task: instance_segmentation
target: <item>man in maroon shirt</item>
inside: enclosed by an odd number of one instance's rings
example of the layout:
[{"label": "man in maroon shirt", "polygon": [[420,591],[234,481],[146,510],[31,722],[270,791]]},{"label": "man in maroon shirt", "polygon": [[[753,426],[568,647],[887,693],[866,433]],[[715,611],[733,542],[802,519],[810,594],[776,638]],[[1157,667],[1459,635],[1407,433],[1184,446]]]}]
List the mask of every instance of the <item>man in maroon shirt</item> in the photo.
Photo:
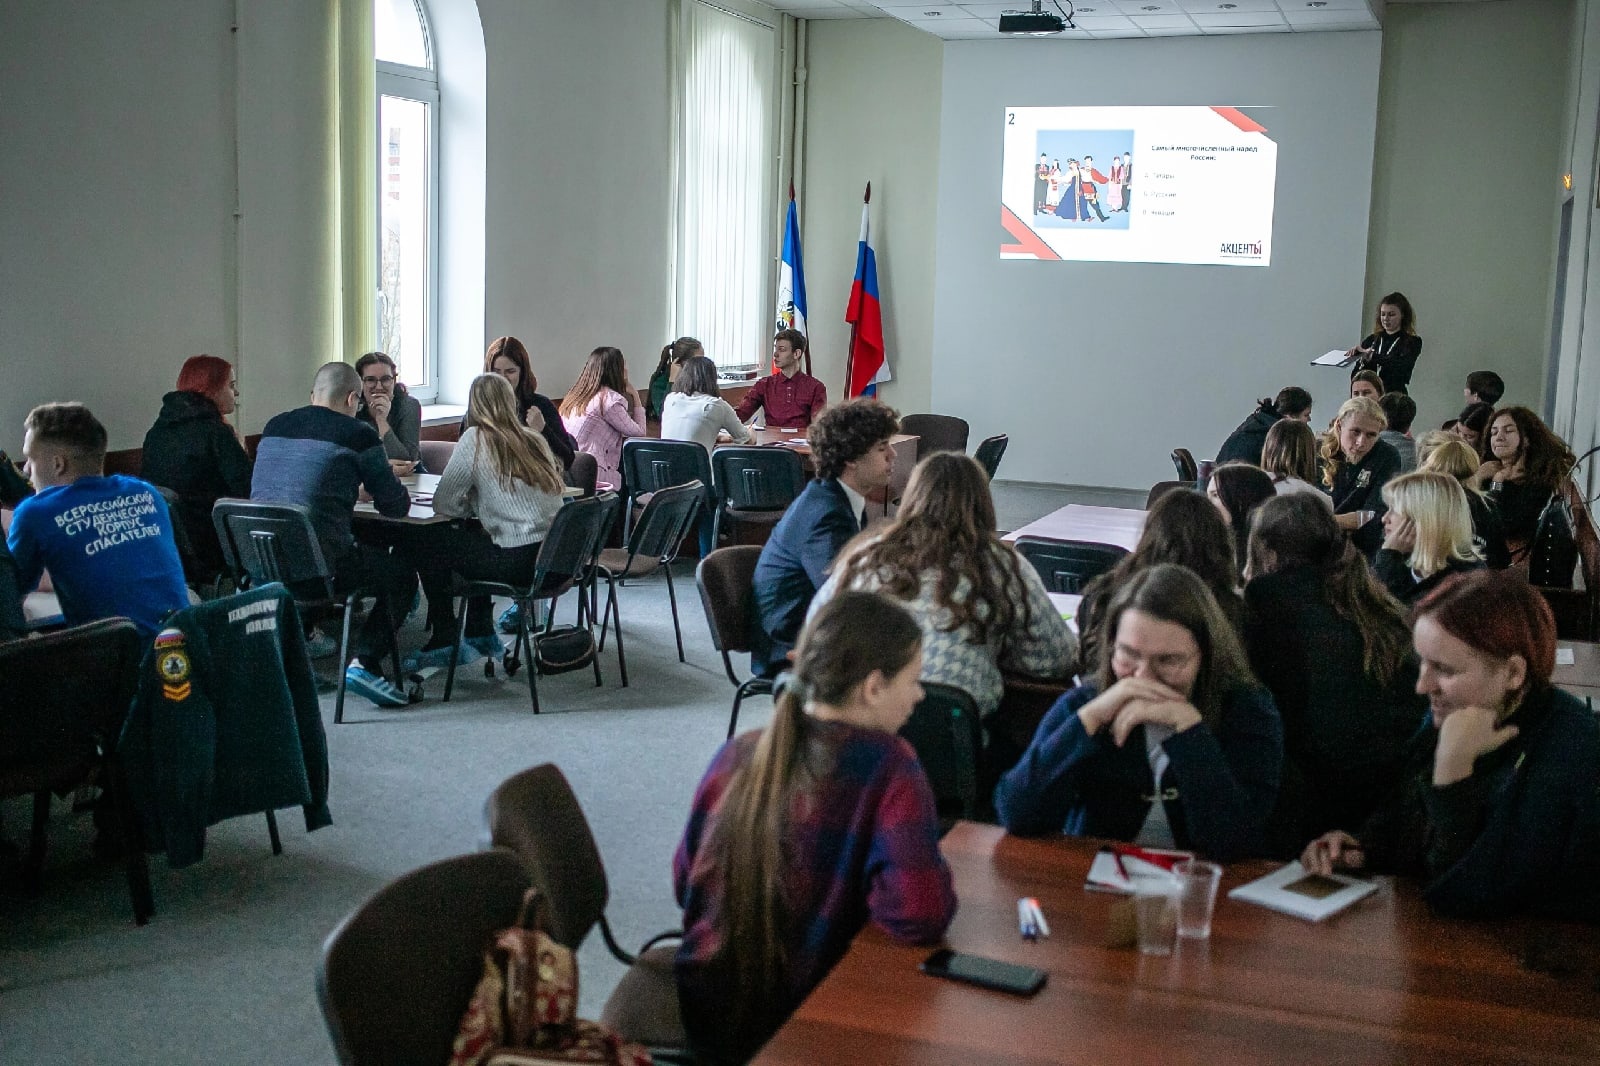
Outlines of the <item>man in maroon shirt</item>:
[{"label": "man in maroon shirt", "polygon": [[737,408],[737,414],[741,421],[749,422],[758,409],[765,408],[767,428],[807,429],[826,406],[826,389],[820,381],[800,369],[807,349],[807,338],[797,330],[783,329],[776,334],[774,345],[774,360],[778,368],[778,373],[758,380]]}]

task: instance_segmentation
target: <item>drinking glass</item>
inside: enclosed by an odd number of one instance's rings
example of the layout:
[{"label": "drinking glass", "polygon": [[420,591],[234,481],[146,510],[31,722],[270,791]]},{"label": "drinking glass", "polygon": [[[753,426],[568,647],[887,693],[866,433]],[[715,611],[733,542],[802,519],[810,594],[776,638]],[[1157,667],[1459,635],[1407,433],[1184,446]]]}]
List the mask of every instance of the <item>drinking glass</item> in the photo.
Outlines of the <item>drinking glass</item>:
[{"label": "drinking glass", "polygon": [[1137,876],[1133,879],[1135,912],[1138,944],[1141,952],[1148,955],[1167,956],[1173,953],[1177,920],[1177,910],[1179,886],[1176,878],[1163,873],[1159,875]]},{"label": "drinking glass", "polygon": [[1205,939],[1209,937],[1216,896],[1222,870],[1218,864],[1199,860],[1187,860],[1177,864],[1174,869],[1179,889],[1178,901],[1177,936],[1194,939]]}]

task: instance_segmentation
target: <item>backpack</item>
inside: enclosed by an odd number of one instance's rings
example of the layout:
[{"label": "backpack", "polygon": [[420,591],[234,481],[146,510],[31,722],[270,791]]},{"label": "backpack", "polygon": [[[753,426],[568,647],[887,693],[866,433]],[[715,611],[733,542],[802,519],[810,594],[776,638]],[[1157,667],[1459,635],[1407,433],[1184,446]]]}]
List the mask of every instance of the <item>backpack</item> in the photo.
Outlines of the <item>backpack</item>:
[{"label": "backpack", "polygon": [[556,1066],[579,1063],[601,1066],[651,1066],[652,1058],[644,1047],[627,1042],[603,1025],[576,1018],[578,983],[576,955],[548,934],[548,903],[536,888],[527,890],[515,926],[498,932],[484,957],[483,973],[459,1026],[449,1066]]}]

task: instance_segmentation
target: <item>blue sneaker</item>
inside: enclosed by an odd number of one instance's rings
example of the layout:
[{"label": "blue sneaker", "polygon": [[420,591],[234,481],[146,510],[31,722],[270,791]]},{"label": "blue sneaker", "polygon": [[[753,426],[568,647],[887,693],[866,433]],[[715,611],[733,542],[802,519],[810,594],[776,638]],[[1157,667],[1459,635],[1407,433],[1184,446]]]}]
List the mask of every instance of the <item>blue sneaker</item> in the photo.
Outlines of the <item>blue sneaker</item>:
[{"label": "blue sneaker", "polygon": [[[452,649],[448,645],[417,652],[404,658],[402,662],[402,670],[409,673],[426,668],[448,669]],[[477,650],[471,640],[460,644],[458,664],[463,665],[473,662],[483,657],[483,653]]]},{"label": "blue sneaker", "polygon": [[[505,652],[505,646],[498,636],[494,634],[489,634],[484,636],[466,638],[465,645],[475,651],[478,656],[495,659],[501,658]],[[464,656],[463,662],[468,661]]]},{"label": "blue sneaker", "polygon": [[386,679],[376,675],[357,665],[351,665],[346,669],[345,679],[346,689],[366,698],[380,708],[400,708],[408,706],[409,701],[403,691]]},{"label": "blue sneaker", "polygon": [[510,634],[515,634],[519,632],[520,618],[520,606],[514,603],[503,612],[498,620],[497,627],[501,633]]}]

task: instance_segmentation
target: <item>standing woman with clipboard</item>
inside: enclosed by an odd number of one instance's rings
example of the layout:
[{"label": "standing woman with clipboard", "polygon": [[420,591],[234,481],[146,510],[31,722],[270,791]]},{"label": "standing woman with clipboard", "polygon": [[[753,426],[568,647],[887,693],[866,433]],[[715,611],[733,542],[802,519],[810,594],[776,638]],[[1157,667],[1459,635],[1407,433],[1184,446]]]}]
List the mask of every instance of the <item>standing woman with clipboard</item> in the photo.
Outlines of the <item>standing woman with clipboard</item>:
[{"label": "standing woman with clipboard", "polygon": [[1382,380],[1385,392],[1406,392],[1414,367],[1422,349],[1422,340],[1416,331],[1414,310],[1405,296],[1397,291],[1382,297],[1376,316],[1374,332],[1363,339],[1360,345],[1347,351],[1346,356],[1353,359],[1351,375],[1367,370],[1376,372]]}]

